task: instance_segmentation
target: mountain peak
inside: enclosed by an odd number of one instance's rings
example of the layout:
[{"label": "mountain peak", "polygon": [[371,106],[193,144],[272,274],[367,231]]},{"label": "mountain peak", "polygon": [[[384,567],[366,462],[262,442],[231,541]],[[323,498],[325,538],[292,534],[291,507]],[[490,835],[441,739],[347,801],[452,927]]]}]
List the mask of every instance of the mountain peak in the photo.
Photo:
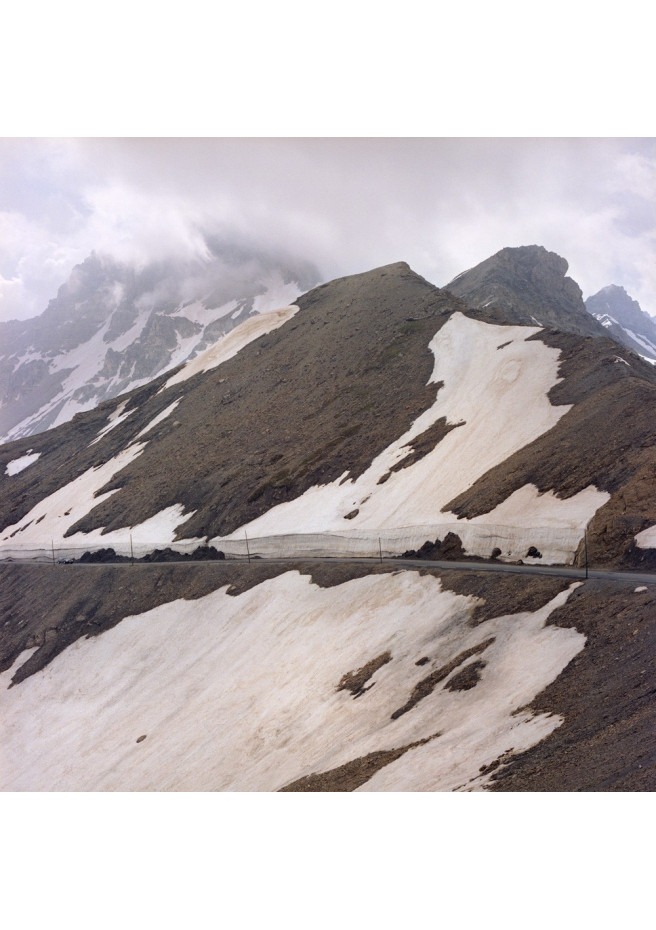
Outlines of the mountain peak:
[{"label": "mountain peak", "polygon": [[544,326],[585,335],[604,336],[604,330],[586,311],[580,286],[566,275],[569,266],[565,258],[538,245],[506,247],[473,268],[459,275],[445,287],[471,306],[484,310],[491,321],[501,314],[507,323]]}]

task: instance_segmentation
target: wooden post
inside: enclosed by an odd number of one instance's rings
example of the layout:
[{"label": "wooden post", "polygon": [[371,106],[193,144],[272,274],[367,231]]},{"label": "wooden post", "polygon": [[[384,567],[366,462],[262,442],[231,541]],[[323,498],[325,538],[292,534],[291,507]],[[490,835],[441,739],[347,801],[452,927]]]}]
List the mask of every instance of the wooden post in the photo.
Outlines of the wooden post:
[{"label": "wooden post", "polygon": [[585,578],[588,579],[588,557],[587,534],[587,528],[584,532],[584,537],[585,559]]},{"label": "wooden post", "polygon": [[131,557],[131,563],[133,566],[134,562],[133,543],[132,538],[132,534],[130,534]]},{"label": "wooden post", "polygon": [[52,560],[54,566],[56,564],[55,560],[54,541],[55,540],[51,540],[52,552]]},{"label": "wooden post", "polygon": [[248,561],[250,564],[250,554],[248,542],[248,537],[246,531],[245,532],[246,545],[247,551],[247,555]]},{"label": "wooden post", "polygon": [[382,564],[383,559],[382,558],[382,549],[381,540],[379,536],[379,549],[380,563]]}]

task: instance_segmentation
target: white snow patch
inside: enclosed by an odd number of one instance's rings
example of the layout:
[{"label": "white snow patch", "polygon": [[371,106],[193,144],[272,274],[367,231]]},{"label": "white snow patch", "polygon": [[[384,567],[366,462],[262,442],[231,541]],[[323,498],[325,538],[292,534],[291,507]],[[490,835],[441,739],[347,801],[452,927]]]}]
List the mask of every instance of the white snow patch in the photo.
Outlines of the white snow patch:
[{"label": "white snow patch", "polygon": [[[307,774],[324,772],[372,752],[395,748],[438,733],[442,734],[378,772],[361,790],[447,790],[485,787],[479,770],[505,753],[524,751],[560,725],[560,717],[522,710],[582,648],[586,638],[572,629],[544,625],[550,613],[569,598],[566,590],[539,610],[491,619],[479,627],[469,623],[477,599],[442,590],[438,579],[409,572],[366,577],[322,589],[294,571],[271,579],[233,598],[223,588],[195,601],[178,600],[125,620],[99,636],[76,641],[42,670],[9,690],[7,684],[28,653],[0,676],[0,715],[3,721],[2,790],[61,791],[106,790],[271,791]],[[477,686],[467,691],[448,691],[441,682],[432,693],[394,721],[391,713],[405,705],[418,682],[463,651],[491,637],[496,639],[477,658],[486,663]],[[335,690],[342,676],[388,651],[392,659],[372,676],[373,687],[355,701],[349,692]],[[415,666],[422,656],[429,656],[430,664]]]},{"label": "white snow patch", "polygon": [[639,593],[644,592],[648,590],[647,586],[643,585],[639,586],[634,589],[634,593]]},{"label": "white snow patch", "polygon": [[148,320],[148,313],[141,313],[138,317],[134,324],[124,333],[118,336],[108,344],[108,348],[110,347],[117,352],[122,352],[130,345],[138,339],[143,331]]},{"label": "white snow patch", "polygon": [[30,449],[27,454],[11,461],[6,464],[5,471],[6,475],[11,476],[16,474],[22,471],[37,460],[41,456],[41,452],[33,453]]},{"label": "white snow patch", "polygon": [[[597,510],[611,498],[609,493],[600,491],[591,485],[569,498],[561,499],[551,490],[541,494],[534,485],[530,484],[517,490],[492,511],[469,520],[459,520],[453,529],[460,537],[467,554],[489,557],[494,547],[502,548],[500,559],[522,560],[529,564],[566,564],[572,562],[585,529]],[[534,545],[541,553],[541,558],[527,557],[527,550]]]},{"label": "white snow patch", "polygon": [[259,337],[278,328],[294,316],[299,308],[293,305],[249,318],[229,332],[216,343],[187,363],[181,371],[169,378],[159,393],[171,386],[182,382],[201,372],[213,369],[234,356],[249,343]]},{"label": "white snow patch", "polygon": [[205,304],[203,300],[196,300],[189,304],[180,306],[175,312],[170,315],[173,317],[184,317],[194,323],[200,324],[204,327],[210,323],[227,315],[233,312],[237,307],[242,305],[243,301],[233,299],[217,308],[210,307]]},{"label": "white snow patch", "polygon": [[109,415],[107,424],[99,432],[97,436],[88,446],[92,445],[98,442],[112,430],[131,415],[136,408],[134,408],[127,413],[123,413],[128,401],[126,400],[119,404],[113,412]]},{"label": "white snow patch", "polygon": [[253,304],[253,312],[258,314],[270,312],[279,308],[293,305],[300,293],[297,283],[293,281],[285,283],[280,272],[276,270],[266,277],[263,282],[266,289],[264,293],[256,295]]},{"label": "white snow patch", "polygon": [[652,548],[656,548],[656,524],[640,532],[635,538],[636,544],[639,548],[647,549]]},{"label": "white snow patch", "polygon": [[146,434],[158,424],[168,417],[173,412],[180,402],[179,398],[162,411],[152,420],[137,434],[136,439]]},{"label": "white snow patch", "polygon": [[592,314],[604,326],[608,328],[614,324],[621,328],[623,328],[619,322],[613,317],[609,314]]}]

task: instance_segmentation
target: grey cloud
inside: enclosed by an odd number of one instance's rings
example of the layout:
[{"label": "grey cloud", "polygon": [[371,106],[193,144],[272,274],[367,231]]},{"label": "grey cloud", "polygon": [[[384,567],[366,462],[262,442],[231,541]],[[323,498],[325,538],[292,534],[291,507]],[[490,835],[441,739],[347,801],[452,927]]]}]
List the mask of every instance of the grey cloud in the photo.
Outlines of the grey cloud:
[{"label": "grey cloud", "polygon": [[[204,260],[207,231],[217,231],[263,247],[280,249],[315,262],[326,279],[401,259],[438,285],[507,245],[539,243],[567,257],[573,275],[587,295],[610,283],[623,283],[648,311],[656,313],[653,255],[656,228],[653,177],[656,155],[653,140],[607,139],[400,139],[94,139],[4,143],[0,150],[0,222],[12,232],[10,254],[0,266],[4,279],[14,281],[11,300],[0,291],[0,313],[5,319],[21,294],[30,313],[41,311],[56,268],[63,275],[93,249],[139,263],[168,259]],[[46,267],[50,253],[58,259]]]}]

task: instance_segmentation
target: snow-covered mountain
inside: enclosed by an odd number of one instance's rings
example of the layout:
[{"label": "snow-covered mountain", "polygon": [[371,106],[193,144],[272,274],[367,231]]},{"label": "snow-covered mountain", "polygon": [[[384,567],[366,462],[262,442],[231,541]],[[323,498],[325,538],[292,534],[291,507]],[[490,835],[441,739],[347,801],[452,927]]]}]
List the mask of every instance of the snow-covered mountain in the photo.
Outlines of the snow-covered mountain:
[{"label": "snow-covered mountain", "polygon": [[115,545],[124,550],[130,537],[141,545],[204,542],[224,548],[237,538],[330,533],[352,540],[386,538],[390,553],[412,548],[441,531],[455,533],[469,554],[488,556],[497,548],[502,558],[570,562],[581,557],[584,529],[598,562],[619,564],[638,557],[634,537],[647,526],[654,507],[644,493],[655,479],[649,473],[655,430],[656,373],[651,366],[603,335],[593,340],[564,330],[501,321],[499,308],[474,308],[424,280],[403,262],[325,284],[299,297],[294,305],[248,319],[179,369],[81,415],[54,430],[0,448],[0,468],[16,492],[2,495],[0,544],[38,547],[43,538],[59,546]]},{"label": "snow-covered mountain", "polygon": [[586,299],[585,304],[588,311],[607,331],[615,339],[652,363],[656,363],[656,320],[642,309],[637,301],[631,298],[622,286],[610,285]]},{"label": "snow-covered mountain", "polygon": [[200,353],[249,316],[290,305],[296,296],[319,281],[318,272],[308,263],[207,240],[208,256],[202,261],[153,265],[138,269],[95,254],[76,267],[42,315],[33,319],[0,324],[0,442],[31,435],[70,420],[76,413],[94,408],[101,402],[138,387]]},{"label": "snow-covered mountain", "polygon": [[[564,259],[533,249],[504,251],[485,273],[504,272],[504,301],[484,308],[427,282],[402,262],[320,285],[270,314],[250,317],[187,364],[48,431],[0,446],[0,549],[3,555],[40,551],[53,557],[110,547],[128,556],[157,548],[215,547],[229,558],[199,565],[0,565],[0,604],[6,617],[0,638],[0,716],[6,729],[1,787],[11,790],[421,790],[656,788],[656,745],[653,698],[656,595],[651,581],[519,575],[476,571],[475,557],[534,565],[569,564],[643,570],[656,568],[656,369],[603,334],[580,333],[578,296],[568,325]],[[470,571],[410,561],[410,550],[469,559]],[[302,561],[315,555],[369,555],[370,562]],[[293,565],[266,559],[271,555],[294,557]]]}]

